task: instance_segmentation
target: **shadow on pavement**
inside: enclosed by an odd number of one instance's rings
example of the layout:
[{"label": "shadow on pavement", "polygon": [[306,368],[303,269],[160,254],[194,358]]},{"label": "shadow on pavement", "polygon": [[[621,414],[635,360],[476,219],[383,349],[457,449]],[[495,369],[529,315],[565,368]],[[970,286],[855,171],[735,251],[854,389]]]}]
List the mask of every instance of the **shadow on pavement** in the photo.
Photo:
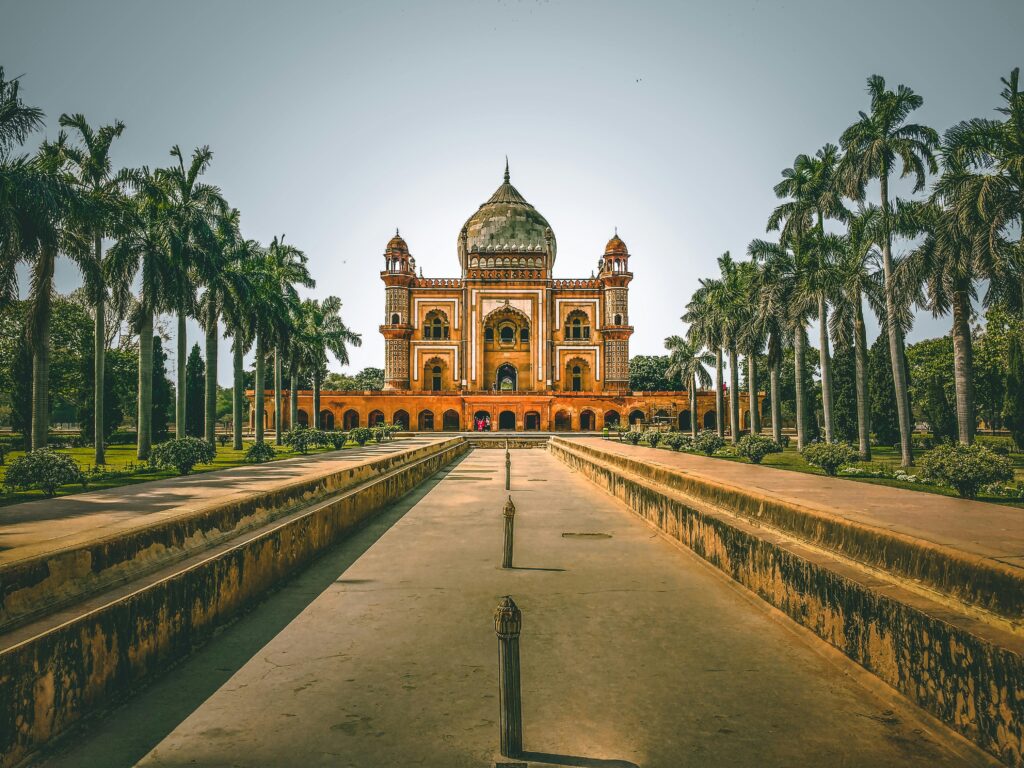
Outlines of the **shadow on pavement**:
[{"label": "shadow on pavement", "polygon": [[591,758],[542,752],[527,752],[522,753],[518,758],[533,762],[564,766],[570,766],[582,768],[640,768],[637,764],[624,760]]}]

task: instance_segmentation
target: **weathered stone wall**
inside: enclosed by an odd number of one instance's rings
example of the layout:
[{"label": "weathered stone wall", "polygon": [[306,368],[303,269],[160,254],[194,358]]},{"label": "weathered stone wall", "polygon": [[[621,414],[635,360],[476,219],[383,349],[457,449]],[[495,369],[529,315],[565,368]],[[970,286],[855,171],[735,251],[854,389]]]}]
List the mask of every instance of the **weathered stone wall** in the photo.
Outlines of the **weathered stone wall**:
[{"label": "weathered stone wall", "polygon": [[445,443],[423,446],[407,451],[390,454],[366,463],[282,484],[273,490],[253,493],[244,497],[192,509],[182,515],[151,525],[97,539],[86,544],[7,564],[0,568],[0,633],[77,601],[89,594],[139,577],[272,521],[297,507],[345,490],[437,451]]},{"label": "weathered stone wall", "polygon": [[548,446],[553,455],[623,501],[641,517],[779,609],[976,743],[1016,768],[1024,767],[1024,640],[1019,633],[956,609],[950,602],[933,600],[885,575],[728,511],[744,501],[694,477],[669,477],[670,472],[554,437]]},{"label": "weathered stone wall", "polygon": [[470,449],[467,441],[458,438],[433,446],[433,450],[336,495],[293,512],[214,550],[183,561],[145,579],[145,584],[70,619],[58,615],[4,635],[0,657],[0,767],[13,766],[85,714],[119,696],[139,682],[161,672],[207,638],[215,628],[251,604],[338,541],[382,507],[406,493],[443,466]]}]

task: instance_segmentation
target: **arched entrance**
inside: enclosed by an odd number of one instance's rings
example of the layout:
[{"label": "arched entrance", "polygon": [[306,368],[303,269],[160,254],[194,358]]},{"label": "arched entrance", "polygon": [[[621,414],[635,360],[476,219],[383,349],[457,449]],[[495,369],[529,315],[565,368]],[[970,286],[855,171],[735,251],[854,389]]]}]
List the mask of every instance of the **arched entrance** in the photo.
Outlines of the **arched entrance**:
[{"label": "arched entrance", "polygon": [[742,427],[745,429],[750,429],[751,425],[751,419],[750,410],[743,411],[742,422]]},{"label": "arched entrance", "polygon": [[475,413],[474,416],[473,431],[489,431],[491,427],[490,415],[488,411],[480,410]]},{"label": "arched entrance", "polygon": [[303,427],[309,427],[309,417],[306,411],[299,409],[297,412],[297,420],[298,426]]},{"label": "arched entrance", "polygon": [[678,429],[681,431],[691,431],[691,415],[688,409],[680,412],[678,419]]},{"label": "arched entrance", "polygon": [[410,418],[408,412],[404,410],[399,410],[394,413],[392,420],[392,424],[399,426],[404,430],[409,430]]},{"label": "arched entrance", "polygon": [[531,410],[524,415],[524,426],[525,430],[533,431],[540,429],[540,413]]},{"label": "arched entrance", "polygon": [[359,427],[360,418],[358,412],[353,409],[347,409],[343,415],[343,430],[348,431]]},{"label": "arched entrance", "polygon": [[418,431],[434,431],[434,415],[432,411],[428,410],[423,410],[418,415]]},{"label": "arched entrance", "polygon": [[555,413],[554,426],[555,431],[571,431],[571,418],[568,412],[563,410]]},{"label": "arched entrance", "polygon": [[375,427],[384,424],[385,420],[383,412],[379,410],[374,410],[369,415],[367,421],[369,427]]},{"label": "arched entrance", "polygon": [[631,425],[645,420],[645,415],[642,410],[636,409],[629,413],[628,421]]},{"label": "arched entrance", "polygon": [[708,410],[703,417],[703,427],[706,429],[716,429],[717,425],[717,413],[713,410]]},{"label": "arched entrance", "polygon": [[592,431],[594,428],[595,417],[593,412],[589,410],[585,410],[580,413],[580,431]]},{"label": "arched entrance", "polygon": [[507,410],[500,412],[498,420],[498,430],[515,430],[516,426],[516,421],[515,412]]},{"label": "arched entrance", "polygon": [[604,418],[604,424],[606,428],[613,429],[618,428],[620,424],[620,415],[617,411],[611,410],[605,413]]},{"label": "arched entrance", "polygon": [[326,409],[321,411],[319,417],[320,429],[325,430],[334,430],[334,415],[332,411]]},{"label": "arched entrance", "polygon": [[517,391],[517,369],[510,363],[504,363],[498,367],[496,375],[496,389],[500,391]]},{"label": "arched entrance", "polygon": [[458,412],[450,409],[444,412],[442,419],[444,431],[459,431],[460,425],[460,418]]}]

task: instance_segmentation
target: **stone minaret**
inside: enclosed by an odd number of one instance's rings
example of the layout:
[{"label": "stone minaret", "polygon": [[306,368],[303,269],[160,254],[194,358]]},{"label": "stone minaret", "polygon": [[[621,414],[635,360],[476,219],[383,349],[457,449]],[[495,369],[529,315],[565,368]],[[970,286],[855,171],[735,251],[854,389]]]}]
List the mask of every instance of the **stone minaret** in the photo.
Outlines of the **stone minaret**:
[{"label": "stone minaret", "polygon": [[599,278],[602,284],[604,311],[602,326],[604,373],[604,390],[624,391],[628,389],[629,371],[629,339],[634,330],[629,322],[628,301],[628,286],[632,278],[628,263],[629,255],[626,245],[616,233],[607,245],[603,256],[599,263]]},{"label": "stone minaret", "polygon": [[410,302],[410,290],[415,278],[415,261],[410,254],[406,243],[396,230],[395,236],[388,242],[384,255],[386,268],[380,273],[386,287],[384,324],[379,327],[385,339],[385,379],[384,390],[407,390],[410,386],[410,339],[413,329]]}]

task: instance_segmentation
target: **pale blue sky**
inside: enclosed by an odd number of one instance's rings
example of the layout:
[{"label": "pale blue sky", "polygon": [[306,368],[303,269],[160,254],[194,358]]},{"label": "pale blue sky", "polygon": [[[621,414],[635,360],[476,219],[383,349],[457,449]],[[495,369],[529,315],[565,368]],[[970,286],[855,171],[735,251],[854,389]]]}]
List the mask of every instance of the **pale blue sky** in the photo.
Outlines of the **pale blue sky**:
[{"label": "pale blue sky", "polygon": [[[456,238],[462,223],[498,185],[507,153],[515,186],[550,220],[559,242],[557,277],[588,276],[615,225],[633,253],[632,354],[660,353],[663,337],[683,330],[678,318],[698,278],[710,274],[723,250],[742,256],[751,237],[760,237],[775,199],[770,189],[794,156],[833,141],[867,104],[863,82],[872,72],[912,86],[926,101],[914,118],[942,130],[961,118],[991,114],[1000,90],[999,78],[1023,63],[1024,2],[923,0],[641,3],[513,2],[70,2],[1,0],[0,61],[10,75],[23,75],[24,95],[46,111],[50,137],[61,112],[83,112],[93,123],[122,119],[128,126],[113,155],[119,165],[165,164],[169,147],[209,144],[216,155],[208,177],[241,212],[244,234],[264,241],[281,232],[309,254],[319,296],[340,295],[346,322],[364,336],[364,346],[352,352],[353,368],[384,364],[378,326],[382,316],[381,252],[398,225],[427,276],[457,276]],[[921,318],[911,339],[946,333],[948,321]],[[61,291],[77,285],[74,269],[65,263],[57,273]],[[220,380],[228,384],[230,357],[224,354]]]}]

